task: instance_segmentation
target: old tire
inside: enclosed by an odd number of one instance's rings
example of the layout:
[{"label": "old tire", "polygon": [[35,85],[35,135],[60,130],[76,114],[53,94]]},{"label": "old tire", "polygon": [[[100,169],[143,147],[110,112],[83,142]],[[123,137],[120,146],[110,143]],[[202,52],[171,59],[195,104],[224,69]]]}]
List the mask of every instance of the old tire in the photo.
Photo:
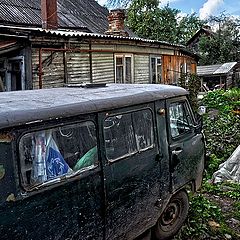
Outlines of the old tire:
[{"label": "old tire", "polygon": [[188,213],[189,205],[189,201],[188,196],[185,190],[181,190],[173,196],[167,205],[164,211],[161,215],[156,224],[153,231],[155,236],[157,240],[164,240],[171,239],[179,230],[183,224],[187,217]]}]

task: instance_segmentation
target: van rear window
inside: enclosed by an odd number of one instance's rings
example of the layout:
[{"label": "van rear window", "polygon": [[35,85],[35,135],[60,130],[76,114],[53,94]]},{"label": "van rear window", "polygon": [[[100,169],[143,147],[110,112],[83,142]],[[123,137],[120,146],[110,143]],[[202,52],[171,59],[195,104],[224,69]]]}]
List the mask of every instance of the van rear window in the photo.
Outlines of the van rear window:
[{"label": "van rear window", "polygon": [[105,147],[106,155],[107,159],[112,160],[118,159],[126,156],[131,155],[137,152],[141,152],[153,147],[154,139],[153,126],[152,113],[150,109],[144,109],[144,110],[112,116],[107,117],[104,122],[104,129]]},{"label": "van rear window", "polygon": [[33,187],[42,183],[62,179],[60,178],[74,175],[77,173],[86,169],[92,168],[98,164],[97,144],[96,135],[96,129],[94,123],[91,121],[87,121],[81,123],[63,126],[45,130],[38,131],[26,134],[20,139],[19,149],[20,155],[21,170],[23,185],[27,187]]}]

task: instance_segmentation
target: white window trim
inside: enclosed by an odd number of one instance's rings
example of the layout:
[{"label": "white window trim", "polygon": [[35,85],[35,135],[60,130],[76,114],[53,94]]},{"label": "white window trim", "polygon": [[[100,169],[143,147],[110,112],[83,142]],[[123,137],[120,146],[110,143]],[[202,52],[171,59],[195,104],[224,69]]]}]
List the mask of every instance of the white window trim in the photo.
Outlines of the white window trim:
[{"label": "white window trim", "polygon": [[[152,64],[151,60],[152,62],[152,58],[156,59],[155,60],[156,70],[155,69],[156,79],[156,83],[162,83],[162,56],[160,55],[150,55],[150,62],[149,60],[150,65],[150,69],[149,79],[150,83],[154,82],[152,80],[153,73]],[[161,82],[158,82],[157,76],[158,68],[159,64],[157,64],[157,60],[160,59],[161,61],[160,67],[161,69]]]},{"label": "white window trim", "polygon": [[114,82],[116,83],[117,74],[116,73],[116,66],[117,68],[116,62],[116,58],[121,58],[119,57],[123,58],[123,83],[126,83],[126,57],[130,57],[131,59],[131,82],[129,83],[133,83],[134,81],[134,67],[133,58],[133,54],[126,54],[122,53],[124,54],[115,54],[114,57],[114,63],[115,77]]}]

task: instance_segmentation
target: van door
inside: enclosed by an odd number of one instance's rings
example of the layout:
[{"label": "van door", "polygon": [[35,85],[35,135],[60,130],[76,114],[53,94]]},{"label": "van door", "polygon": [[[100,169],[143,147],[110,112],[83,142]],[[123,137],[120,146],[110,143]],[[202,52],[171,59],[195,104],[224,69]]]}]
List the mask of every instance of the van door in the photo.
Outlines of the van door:
[{"label": "van door", "polygon": [[155,207],[160,195],[159,180],[159,174],[160,172],[159,163],[156,159],[158,152],[158,147],[156,141],[153,106],[153,104],[145,105],[138,109],[126,109],[117,111],[107,112],[101,115],[103,127],[103,135],[104,143],[102,156],[105,160],[105,164],[104,168],[107,204],[106,215],[106,239],[112,240],[115,239],[132,239],[154,224],[159,216],[159,208]]},{"label": "van door", "polygon": [[195,181],[199,175],[202,175],[204,158],[204,142],[202,133],[197,133],[195,130],[194,125],[196,125],[192,111],[186,97],[181,97],[167,100],[167,111],[168,115],[167,119],[168,125],[169,152],[170,158],[170,169],[172,181],[172,190],[175,191],[185,185],[186,183]]}]

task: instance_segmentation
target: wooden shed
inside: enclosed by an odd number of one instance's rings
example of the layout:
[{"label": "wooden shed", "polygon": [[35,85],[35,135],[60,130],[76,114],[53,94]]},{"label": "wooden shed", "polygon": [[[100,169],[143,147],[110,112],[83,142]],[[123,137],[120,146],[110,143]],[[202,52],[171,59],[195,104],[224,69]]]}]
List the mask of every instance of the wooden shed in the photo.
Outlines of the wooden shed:
[{"label": "wooden shed", "polygon": [[222,89],[226,89],[235,86],[239,85],[240,81],[240,64],[237,62],[230,62],[226,63],[213,65],[198,66],[197,69],[197,75],[201,78],[202,84],[202,86],[205,86],[207,90]]}]

